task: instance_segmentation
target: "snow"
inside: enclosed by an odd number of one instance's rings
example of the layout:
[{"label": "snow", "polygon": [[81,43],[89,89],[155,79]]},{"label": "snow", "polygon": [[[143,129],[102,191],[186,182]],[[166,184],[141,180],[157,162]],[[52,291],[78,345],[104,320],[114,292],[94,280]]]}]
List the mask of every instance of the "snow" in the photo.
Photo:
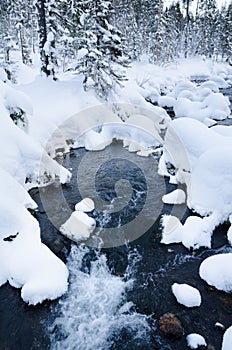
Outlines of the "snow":
[{"label": "snow", "polygon": [[187,284],[182,284],[174,283],[172,286],[172,291],[178,302],[179,303],[187,307],[197,307],[201,305],[201,296],[199,291],[195,288]]},{"label": "snow", "polygon": [[91,233],[94,231],[96,224],[95,220],[84,213],[79,211],[74,211],[69,218],[60,228],[61,233],[72,240],[78,242],[82,240],[85,240],[89,238]]},{"label": "snow", "polygon": [[94,201],[90,198],[84,198],[82,201],[78,202],[75,206],[75,210],[77,211],[86,212],[90,212],[94,210],[95,209],[95,205]]},{"label": "snow", "polygon": [[181,243],[187,248],[199,249],[201,247],[211,247],[211,237],[214,230],[218,223],[218,216],[215,214],[208,217],[202,218],[195,216],[189,216],[183,225],[178,218],[174,216],[164,215],[162,219],[162,236],[161,243],[166,244],[183,242]]},{"label": "snow", "polygon": [[232,272],[231,268],[232,258],[232,253],[227,253],[225,254],[220,254],[211,256],[203,261],[200,267],[199,272],[201,278],[206,281],[209,285],[213,286],[218,289],[227,292],[232,292]]},{"label": "snow", "polygon": [[192,349],[198,349],[200,347],[207,347],[207,344],[203,336],[200,335],[195,333],[191,333],[193,334],[189,334],[186,338],[188,346]]},{"label": "snow", "polygon": [[184,191],[180,189],[177,189],[173,191],[172,192],[167,194],[162,197],[162,201],[167,204],[180,204],[184,203],[186,199],[186,195]]},{"label": "snow", "polygon": [[232,244],[232,214],[231,216],[230,214],[229,219],[231,225],[228,230],[227,235],[228,242],[231,246]]},{"label": "snow", "polygon": [[[215,132],[214,128],[210,129],[198,121],[188,118],[181,118],[171,122],[166,133],[164,147],[164,153],[160,161],[159,173],[167,175],[167,170],[164,165],[170,162],[176,169],[176,177],[179,182],[185,182],[187,186],[187,204],[189,208],[193,209],[203,216],[217,212],[222,219],[226,220],[228,216],[232,213],[232,208],[231,197],[232,193],[231,178],[231,157],[230,150],[232,146],[232,139]],[[176,144],[174,149],[172,144]]]},{"label": "snow", "polygon": [[226,331],[223,336],[222,349],[220,350],[231,350],[232,338],[232,326],[230,326]]},{"label": "snow", "polygon": [[28,303],[33,305],[40,303],[46,299],[55,299],[67,291],[67,285],[68,271],[66,267],[40,240],[40,229],[37,221],[29,212],[26,208],[36,208],[36,205],[24,188],[8,173],[4,171],[0,171],[0,187],[1,197],[5,200],[0,202],[0,262],[1,266],[0,277],[0,286],[8,281],[11,285],[17,288],[21,288],[21,295],[23,300]]},{"label": "snow", "polygon": [[[183,225],[175,216],[163,216],[163,243],[182,242],[186,247],[196,249],[202,246],[210,247],[213,229],[232,214],[231,191],[231,161],[229,151],[232,145],[231,131],[222,127],[206,128],[214,123],[214,119],[222,119],[229,115],[229,101],[219,93],[218,88],[228,86],[224,78],[229,74],[229,65],[199,59],[179,60],[162,67],[155,66],[144,61],[132,63],[127,71],[128,81],[124,81],[124,89],[118,88],[115,93],[110,94],[108,103],[102,105],[92,91],[85,92],[82,87],[83,76],[74,76],[71,71],[58,75],[59,81],[54,81],[37,75],[39,69],[19,64],[16,71],[18,85],[10,86],[10,82],[4,83],[6,75],[1,70],[0,85],[0,113],[1,117],[0,140],[1,153],[0,168],[1,197],[0,202],[1,229],[0,242],[1,284],[8,281],[17,288],[22,288],[21,293],[23,299],[33,305],[47,299],[53,299],[63,294],[67,289],[68,272],[64,264],[49,251],[41,242],[39,225],[27,209],[37,207],[26,191],[31,187],[59,179],[62,184],[69,181],[71,174],[52,158],[59,152],[67,152],[72,147],[82,147],[96,151],[104,148],[111,143],[114,138],[123,140],[129,151],[134,152],[141,156],[148,156],[154,148],[164,145],[164,151],[159,164],[159,173],[168,175],[167,162],[173,164],[176,169],[175,175],[170,175],[170,183],[184,182],[187,186],[187,205],[205,217],[190,216]],[[95,227],[95,221],[82,211],[86,210],[86,199],[76,205],[76,210],[61,228],[64,234],[77,241],[87,239]],[[11,119],[9,114],[23,110],[26,125],[15,125]],[[165,195],[164,201],[174,203],[185,201],[184,194],[178,189],[178,201],[175,192]],[[166,112],[162,107],[173,107],[182,118],[172,121]],[[190,82],[191,76],[210,79],[200,85]],[[52,38],[50,34],[45,48],[49,50],[49,42]],[[154,106],[145,99],[157,102],[159,106]],[[83,57],[86,52],[80,49],[79,58]],[[161,134],[168,128],[164,142]],[[87,207],[94,208],[93,203],[88,200]],[[227,240],[231,240],[229,232]]]}]

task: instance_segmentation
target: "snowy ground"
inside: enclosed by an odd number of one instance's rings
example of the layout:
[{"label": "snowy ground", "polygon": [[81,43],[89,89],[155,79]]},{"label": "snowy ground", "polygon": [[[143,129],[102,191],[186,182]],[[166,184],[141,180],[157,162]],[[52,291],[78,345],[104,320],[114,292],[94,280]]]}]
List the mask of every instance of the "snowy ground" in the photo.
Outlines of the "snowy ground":
[{"label": "snowy ground", "polygon": [[[0,109],[2,120],[0,134],[2,156],[0,161],[1,197],[1,228],[0,255],[1,265],[0,284],[7,282],[18,288],[22,288],[22,298],[32,305],[44,300],[57,298],[67,290],[68,271],[64,264],[41,243],[39,225],[26,208],[35,208],[36,204],[29,197],[27,190],[37,184],[59,179],[63,183],[69,180],[71,173],[52,159],[55,154],[69,150],[71,146],[84,146],[90,150],[102,149],[112,142],[113,138],[123,139],[129,151],[137,152],[141,156],[148,156],[158,146],[163,146],[163,154],[160,160],[159,174],[170,176],[170,182],[185,183],[187,187],[186,195],[182,190],[168,195],[163,200],[169,203],[181,203],[187,200],[187,206],[202,216],[189,217],[183,225],[178,218],[167,216],[163,218],[163,243],[181,242],[188,248],[210,247],[213,230],[220,223],[231,218],[232,210],[232,162],[231,158],[232,132],[230,127],[212,127],[218,121],[230,116],[229,100],[218,91],[232,84],[232,68],[228,65],[196,58],[197,59],[181,60],[162,67],[154,66],[144,61],[132,64],[128,72],[129,79],[123,89],[119,89],[111,96],[108,104],[100,102],[92,92],[83,92],[81,77],[70,73],[60,74],[58,82],[38,76],[38,70],[20,66],[18,73],[18,84],[13,86],[8,82],[0,81]],[[227,292],[232,290],[232,277],[223,261],[232,259],[221,255],[204,262],[201,267],[200,274],[208,283]],[[172,122],[163,107],[173,108],[177,118]],[[21,114],[16,126],[9,116]],[[206,81],[198,84],[190,81],[194,79]],[[170,175],[168,165],[172,166],[175,172]],[[167,129],[165,139],[162,138],[162,130]],[[215,265],[220,274],[215,279]],[[231,243],[231,232],[227,237]],[[0,79],[6,79],[2,73]],[[184,294],[180,300],[186,300]],[[13,254],[14,260],[9,259]]]}]

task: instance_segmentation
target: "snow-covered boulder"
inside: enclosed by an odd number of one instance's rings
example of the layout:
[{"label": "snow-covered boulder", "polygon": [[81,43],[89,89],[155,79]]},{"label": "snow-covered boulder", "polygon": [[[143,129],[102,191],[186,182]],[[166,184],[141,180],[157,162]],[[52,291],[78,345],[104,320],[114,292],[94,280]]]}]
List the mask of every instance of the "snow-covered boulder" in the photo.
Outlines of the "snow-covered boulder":
[{"label": "snow-covered boulder", "polygon": [[172,192],[167,194],[162,197],[162,201],[167,204],[180,204],[184,203],[186,199],[186,195],[184,191],[180,189],[177,189],[173,191]]},{"label": "snow-covered boulder", "polygon": [[84,198],[83,200],[79,202],[75,205],[75,209],[76,211],[85,212],[90,212],[94,210],[95,209],[95,205],[94,201],[90,198]]},{"label": "snow-covered boulder", "polygon": [[195,288],[187,284],[182,284],[174,283],[172,286],[172,291],[178,302],[179,303],[187,307],[199,307],[201,304],[201,296],[199,291]]},{"label": "snow-covered boulder", "polygon": [[204,260],[200,266],[199,273],[201,278],[206,281],[209,285],[213,286],[218,289],[227,292],[232,292],[232,268],[231,270],[232,262],[232,253],[228,253],[226,254],[220,254],[212,256]]},{"label": "snow-covered boulder", "polygon": [[198,249],[201,247],[211,247],[211,238],[213,231],[217,225],[218,221],[217,215],[213,215],[208,217],[202,218],[195,216],[189,216],[183,225],[177,217],[172,216],[164,215],[162,219],[162,238],[161,243],[166,244],[183,242],[181,243],[187,248]]},{"label": "snow-covered boulder", "polygon": [[207,347],[207,344],[203,336],[200,335],[195,333],[191,333],[193,334],[189,334],[186,338],[188,347],[192,349],[198,349],[200,347]]},{"label": "snow-covered boulder", "polygon": [[222,349],[220,350],[231,350],[232,340],[232,326],[230,326],[226,331],[224,334],[223,339],[222,345]]},{"label": "snow-covered boulder", "polygon": [[88,239],[89,238],[91,233],[94,231],[96,224],[95,220],[84,213],[79,211],[76,211],[72,213],[70,217],[60,228],[61,233],[63,234],[70,239],[77,242]]}]

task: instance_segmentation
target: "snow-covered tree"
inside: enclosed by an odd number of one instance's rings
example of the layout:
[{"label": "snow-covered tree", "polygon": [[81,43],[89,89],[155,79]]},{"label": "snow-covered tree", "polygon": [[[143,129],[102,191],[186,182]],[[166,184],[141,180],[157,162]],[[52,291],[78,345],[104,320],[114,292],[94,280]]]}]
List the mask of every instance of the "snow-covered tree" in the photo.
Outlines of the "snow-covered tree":
[{"label": "snow-covered tree", "polygon": [[63,21],[60,0],[37,0],[36,4],[38,16],[39,34],[39,44],[41,63],[41,71],[47,75],[47,76],[51,76],[55,79],[56,68],[58,64],[58,57],[59,53],[57,49],[57,44],[59,39],[62,35],[63,31],[61,24]]},{"label": "snow-covered tree", "polygon": [[232,64],[232,3],[230,3],[227,9],[224,7],[221,12],[220,23],[220,49],[219,49],[222,55],[226,60]]},{"label": "snow-covered tree", "polygon": [[218,23],[217,19],[219,15],[216,5],[216,0],[199,0],[196,17],[195,22],[195,38],[194,43],[195,41],[196,48],[194,53],[203,54],[208,57],[212,56],[214,52],[218,33],[217,32],[217,23]]},{"label": "snow-covered tree", "polygon": [[139,59],[141,52],[142,43],[142,39],[138,24],[136,20],[136,15],[134,6],[133,1],[129,0],[121,0],[114,5],[115,21],[115,26],[117,26],[123,34],[125,39],[125,43],[127,48],[128,54],[132,60]]},{"label": "snow-covered tree", "polygon": [[112,9],[110,1],[96,0],[82,0],[81,5],[80,32],[79,30],[80,40],[80,48],[78,58],[77,70],[84,75],[83,85],[85,90],[92,88],[96,91],[97,95],[106,99],[111,89],[114,89],[115,85],[120,83],[126,78],[122,67],[128,65],[128,60],[124,53],[124,46],[121,32],[114,27],[110,22],[112,18]]}]

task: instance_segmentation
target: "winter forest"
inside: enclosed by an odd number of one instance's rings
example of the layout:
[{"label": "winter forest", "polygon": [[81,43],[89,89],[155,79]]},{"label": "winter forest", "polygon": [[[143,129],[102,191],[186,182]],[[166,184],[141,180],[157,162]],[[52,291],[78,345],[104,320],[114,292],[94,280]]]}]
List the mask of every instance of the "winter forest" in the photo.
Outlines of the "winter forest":
[{"label": "winter forest", "polygon": [[100,96],[106,96],[108,91],[115,84],[126,78],[120,70],[120,66],[128,66],[130,61],[139,60],[143,54],[148,55],[151,63],[164,64],[178,57],[191,57],[195,55],[200,55],[217,60],[232,61],[232,5],[224,6],[220,9],[216,6],[216,0],[198,0],[196,9],[192,14],[191,7],[191,0],[186,0],[182,2],[166,3],[162,1],[136,0],[109,1],[67,0],[9,1],[1,1],[0,16],[0,32],[1,38],[0,45],[0,63],[7,73],[9,79],[15,81],[14,71],[16,63],[15,52],[20,52],[22,62],[27,65],[31,65],[35,54],[39,48],[41,64],[41,69],[47,76],[52,75],[55,80],[57,72],[70,70],[84,74],[84,85],[86,89],[92,84]]},{"label": "winter forest", "polygon": [[217,0],[14,0],[0,0],[0,279],[0,348],[14,350],[186,350],[190,349],[231,350],[232,338],[232,93],[232,2],[221,3]]}]

